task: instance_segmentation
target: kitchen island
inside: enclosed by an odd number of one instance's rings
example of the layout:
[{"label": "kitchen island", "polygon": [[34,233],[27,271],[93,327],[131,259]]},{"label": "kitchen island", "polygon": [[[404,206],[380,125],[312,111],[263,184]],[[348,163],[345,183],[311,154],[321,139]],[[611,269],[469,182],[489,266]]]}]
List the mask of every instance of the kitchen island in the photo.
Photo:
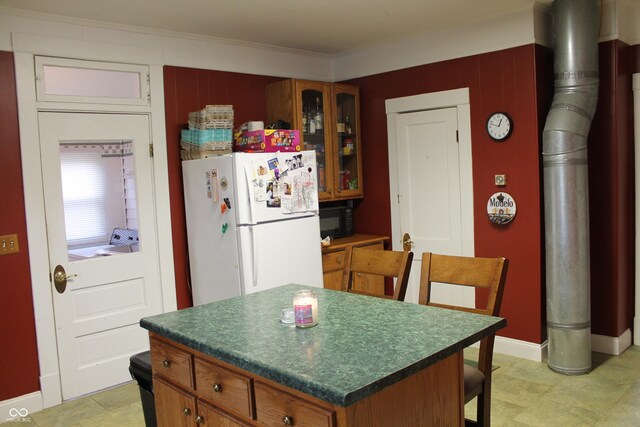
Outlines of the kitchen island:
[{"label": "kitchen island", "polygon": [[141,319],[141,326],[150,331],[154,391],[159,425],[173,426],[194,424],[236,426],[273,425],[314,426],[392,426],[463,425],[463,348],[507,325],[504,319],[406,303],[313,287],[318,296],[319,322],[315,327],[303,329],[280,323],[280,313],[283,308],[291,307],[294,291],[309,287],[291,284],[269,290],[179,311]]}]

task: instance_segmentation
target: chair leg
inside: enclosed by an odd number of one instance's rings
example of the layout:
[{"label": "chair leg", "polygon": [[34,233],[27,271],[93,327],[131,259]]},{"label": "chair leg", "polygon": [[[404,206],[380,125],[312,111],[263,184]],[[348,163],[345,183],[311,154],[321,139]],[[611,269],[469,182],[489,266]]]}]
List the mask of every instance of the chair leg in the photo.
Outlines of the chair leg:
[{"label": "chair leg", "polygon": [[477,404],[476,411],[476,420],[477,426],[484,426],[485,416],[484,397],[484,393],[482,393],[477,396],[476,406]]},{"label": "chair leg", "polygon": [[477,397],[477,425],[480,426],[490,427],[491,423],[490,421],[491,415],[491,388],[490,384],[485,384],[482,392]]}]

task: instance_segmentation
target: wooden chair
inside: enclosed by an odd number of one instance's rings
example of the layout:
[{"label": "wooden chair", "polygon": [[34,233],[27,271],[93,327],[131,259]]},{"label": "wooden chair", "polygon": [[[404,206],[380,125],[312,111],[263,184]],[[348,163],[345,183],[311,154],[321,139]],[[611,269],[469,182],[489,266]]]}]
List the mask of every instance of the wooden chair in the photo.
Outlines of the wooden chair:
[{"label": "wooden chair", "polygon": [[[422,256],[422,261],[420,281],[419,304],[458,310],[494,316],[498,316],[502,298],[508,266],[508,260],[504,258],[481,258],[439,255],[426,252]],[[464,394],[465,404],[477,396],[477,425],[490,426],[492,360],[495,334],[481,340],[477,368],[466,364],[464,366]],[[431,301],[431,286],[432,282],[468,286],[488,289],[488,296],[486,308],[470,308],[436,303]],[[465,424],[473,424],[468,419]]]},{"label": "wooden chair", "polygon": [[[397,300],[398,301],[404,301],[413,257],[413,252],[407,251],[399,251],[367,249],[355,247],[347,247],[345,255],[345,263],[341,291],[351,292]],[[355,274],[362,274],[377,275],[387,277],[393,277],[397,279],[395,284],[393,296],[381,294],[373,294],[353,289],[353,279]]]}]

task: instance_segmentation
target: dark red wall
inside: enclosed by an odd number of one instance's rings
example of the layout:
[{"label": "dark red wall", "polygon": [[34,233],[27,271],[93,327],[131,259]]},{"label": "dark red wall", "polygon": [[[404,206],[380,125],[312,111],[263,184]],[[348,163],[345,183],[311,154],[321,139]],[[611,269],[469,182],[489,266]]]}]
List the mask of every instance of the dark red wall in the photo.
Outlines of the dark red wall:
[{"label": "dark red wall", "polygon": [[0,171],[2,171],[2,202],[0,206],[0,235],[17,234],[20,251],[16,254],[0,256],[0,311],[2,320],[0,324],[0,342],[3,348],[0,352],[0,401],[9,399],[39,390],[39,371],[29,263],[29,250],[27,241],[20,148],[14,63],[12,53],[0,51]]},{"label": "dark red wall", "polygon": [[191,299],[188,283],[188,270],[187,247],[180,153],[180,130],[187,127],[188,113],[203,108],[209,104],[233,104],[234,114],[234,123],[238,125],[251,120],[263,120],[266,116],[266,107],[265,88],[267,84],[282,79],[273,77],[165,66],[164,73],[165,106],[171,213],[173,240],[174,262],[178,303],[179,308],[191,307]]},{"label": "dark red wall", "polygon": [[[386,99],[439,91],[468,87],[470,91],[473,170],[475,249],[476,256],[504,256],[511,260],[501,313],[508,318],[508,325],[500,335],[540,344],[543,340],[542,319],[542,289],[541,190],[539,168],[541,124],[537,88],[537,72],[541,61],[549,67],[549,54],[543,49],[530,45],[486,54],[478,55],[355,79],[347,82],[360,85],[363,145],[364,198],[358,205],[354,219],[357,231],[391,235],[386,115],[384,103]],[[517,203],[517,216],[513,222],[505,226],[497,226],[489,221],[486,214],[487,199],[499,190],[494,184],[494,174],[507,173],[508,185],[504,190],[513,196]],[[513,118],[515,123],[513,135],[507,142],[499,144],[491,141],[485,131],[485,121],[493,111],[507,111]]]},{"label": "dark red wall", "polygon": [[619,41],[602,42],[599,47],[599,62],[600,80],[598,105],[588,140],[591,260],[592,333],[618,337],[633,324],[634,270],[635,257],[634,178],[633,105],[632,82],[633,53],[630,47]]},{"label": "dark red wall", "polygon": [[[390,234],[390,202],[388,194],[385,99],[440,90],[470,87],[471,93],[476,242],[476,254],[488,256],[506,255],[511,261],[502,314],[508,318],[509,324],[503,335],[532,342],[544,340],[544,273],[541,232],[542,212],[538,161],[541,130],[551,97],[552,58],[549,50],[538,46],[525,46],[518,48],[381,74],[353,80],[361,86],[364,147],[365,196],[356,210],[358,232]],[[616,244],[603,239],[613,249],[602,249],[604,261],[593,261],[593,333],[616,336],[625,329],[633,312],[633,291],[629,270],[633,265],[633,251],[628,241],[634,234],[633,225],[628,225],[629,205],[634,199],[628,177],[632,174],[633,142],[630,124],[632,111],[626,81],[629,70],[640,73],[640,45],[629,48],[618,42],[607,42],[600,45],[601,86],[600,102],[589,142],[590,171],[598,170],[593,161],[602,164],[597,175],[591,177],[591,184],[604,183],[598,190],[590,192],[592,215],[599,220],[591,232],[593,241],[599,242],[599,233],[623,235]],[[0,168],[3,172],[3,200],[0,218],[0,234],[19,234],[20,253],[0,257],[0,274],[11,279],[0,281],[0,343],[4,344],[0,356],[0,401],[40,390],[25,219],[13,58],[11,52],[0,52]],[[186,125],[187,113],[209,104],[234,104],[236,124],[266,116],[264,86],[278,78],[165,66],[165,101],[175,267],[179,308],[191,305],[187,282],[186,239],[179,151],[179,130]],[[493,175],[497,170],[508,174],[509,182],[507,189],[518,201],[518,218],[505,228],[495,227],[484,218],[486,199],[494,190]],[[503,145],[490,142],[484,133],[484,120],[494,109],[505,109],[513,114],[516,124],[513,137]],[[602,200],[604,209],[594,208],[594,200]],[[615,209],[607,209],[604,204],[613,200]],[[616,191],[616,198],[603,197],[610,191]]]}]

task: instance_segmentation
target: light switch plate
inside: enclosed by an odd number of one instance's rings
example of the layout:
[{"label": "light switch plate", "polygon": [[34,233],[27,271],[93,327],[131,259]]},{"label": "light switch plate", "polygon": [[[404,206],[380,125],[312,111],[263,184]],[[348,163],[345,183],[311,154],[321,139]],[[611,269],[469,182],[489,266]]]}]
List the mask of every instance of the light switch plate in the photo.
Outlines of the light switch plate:
[{"label": "light switch plate", "polygon": [[6,235],[0,236],[0,255],[4,255],[11,254],[19,252],[18,238],[16,233],[11,235]]},{"label": "light switch plate", "polygon": [[506,175],[504,174],[498,174],[496,175],[495,176],[495,185],[498,186],[506,186]]}]

